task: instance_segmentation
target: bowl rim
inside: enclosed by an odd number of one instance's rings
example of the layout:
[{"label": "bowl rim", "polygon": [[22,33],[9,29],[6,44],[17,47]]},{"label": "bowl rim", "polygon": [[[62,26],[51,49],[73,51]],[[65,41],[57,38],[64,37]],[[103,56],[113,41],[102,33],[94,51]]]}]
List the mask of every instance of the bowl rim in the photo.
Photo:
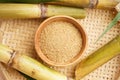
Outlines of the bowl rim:
[{"label": "bowl rim", "polygon": [[[86,32],[83,27],[80,23],[81,22],[78,22],[75,18],[68,16],[62,15],[58,15],[60,16],[54,16],[47,19],[42,22],[39,26],[35,34],[35,38],[34,41],[35,45],[35,49],[38,55],[42,60],[43,61],[48,64],[52,66],[60,66],[58,67],[68,66],[73,64],[79,61],[80,56],[85,52],[87,45],[87,39],[88,41]],[[82,46],[80,52],[73,58],[66,62],[61,64],[59,63],[57,63],[48,59],[44,54],[44,52],[43,54],[40,48],[39,41],[38,37],[39,38],[41,32],[45,26],[43,26],[53,20],[54,22],[54,19],[59,19],[59,18],[63,19],[64,20],[65,19],[69,21],[67,22],[71,22],[69,23],[74,24],[75,28],[76,26],[78,30],[79,29],[82,39]]]}]

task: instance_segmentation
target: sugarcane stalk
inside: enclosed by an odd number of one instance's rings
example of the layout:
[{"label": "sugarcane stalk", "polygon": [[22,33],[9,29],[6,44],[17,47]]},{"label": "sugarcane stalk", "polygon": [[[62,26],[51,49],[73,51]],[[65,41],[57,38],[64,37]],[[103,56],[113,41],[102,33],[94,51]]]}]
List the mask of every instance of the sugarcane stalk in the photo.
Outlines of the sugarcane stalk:
[{"label": "sugarcane stalk", "polygon": [[[61,4],[68,5],[68,3],[71,5],[76,6],[74,5],[79,6],[85,7],[89,6],[89,0],[0,0],[0,3],[35,3],[48,2],[53,2],[58,1],[57,4],[61,3],[60,4],[63,3]],[[76,3],[77,3],[77,4],[76,5]]]},{"label": "sugarcane stalk", "polygon": [[1,54],[0,55],[0,61],[7,64],[10,59],[12,54],[14,51],[10,49],[6,46],[2,45],[0,45],[0,53],[3,53]]},{"label": "sugarcane stalk", "polygon": [[[11,58],[14,52],[14,50],[10,49],[10,48],[0,44],[0,61],[6,64],[7,64],[17,70],[25,74],[26,74],[31,77],[38,80],[67,80],[67,77],[65,75],[61,74],[58,72],[45,66],[34,59],[31,58],[25,55],[17,54],[13,57],[15,58]],[[13,62],[10,62],[11,61]]]},{"label": "sugarcane stalk", "polygon": [[120,1],[120,0],[59,0],[52,2],[47,2],[50,4],[58,4],[68,6],[80,7],[87,8],[85,7],[89,8],[93,8],[106,9],[113,9]]},{"label": "sugarcane stalk", "polygon": [[56,1],[54,0],[0,0],[0,3],[38,3],[45,2]]},{"label": "sugarcane stalk", "polygon": [[84,18],[86,15],[86,11],[83,9],[68,7],[59,6],[55,5],[51,5],[35,4],[0,4],[0,18],[35,18],[48,17],[56,15],[66,15],[71,16],[77,18]]},{"label": "sugarcane stalk", "polygon": [[[79,7],[83,7],[81,8],[88,7],[89,7],[90,1],[91,0],[57,0],[53,2],[50,2],[50,4],[56,4],[68,6]],[[48,3],[49,3],[49,2],[48,1]]]},{"label": "sugarcane stalk", "polygon": [[85,7],[89,8],[93,8],[108,9],[113,9],[120,1],[120,0],[0,0],[0,3],[41,3],[42,1],[42,3],[46,2],[50,2],[50,4],[56,4],[69,6],[80,7],[85,8]]},{"label": "sugarcane stalk", "polygon": [[120,1],[120,0],[98,0],[98,4],[97,4],[96,8],[103,9],[111,9],[115,8],[115,7]]},{"label": "sugarcane stalk", "polygon": [[47,12],[46,13],[47,17],[49,17],[57,15],[64,15],[71,16],[75,18],[85,18],[86,16],[86,11],[83,9],[70,7],[59,6],[51,5],[47,5],[48,9],[47,7]]},{"label": "sugarcane stalk", "polygon": [[88,74],[102,65],[114,57],[120,54],[120,35],[118,36],[113,40],[101,48],[96,51],[85,59],[80,62],[77,66],[75,72],[76,80],[79,80]]},{"label": "sugarcane stalk", "polygon": [[41,11],[39,5],[33,4],[0,4],[0,18],[40,18],[41,14],[40,15]]}]

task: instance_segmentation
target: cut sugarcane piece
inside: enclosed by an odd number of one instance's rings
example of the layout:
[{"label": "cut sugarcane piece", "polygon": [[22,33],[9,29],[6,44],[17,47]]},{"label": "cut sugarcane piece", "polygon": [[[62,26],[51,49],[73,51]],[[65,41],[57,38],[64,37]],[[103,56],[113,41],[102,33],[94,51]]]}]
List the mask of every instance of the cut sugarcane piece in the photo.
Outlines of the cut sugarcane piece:
[{"label": "cut sugarcane piece", "polygon": [[17,70],[18,70],[23,73],[26,74],[31,77],[38,80],[67,80],[67,77],[65,75],[61,74],[58,72],[45,66],[37,61],[36,60],[24,55],[18,54],[17,54],[13,56],[12,56],[14,52],[15,54],[14,50],[10,49],[10,48],[0,44],[0,61],[6,64],[7,64],[12,67],[16,69]]},{"label": "cut sugarcane piece", "polygon": [[90,8],[94,8],[107,9],[113,9],[120,1],[120,0],[57,0],[54,2],[49,2],[47,3],[53,4],[57,4],[69,6],[79,7],[83,7],[86,8],[84,7]]},{"label": "cut sugarcane piece", "polygon": [[0,45],[0,61],[7,64],[11,57],[12,53],[14,53],[14,50],[12,50],[6,46],[2,45]]},{"label": "cut sugarcane piece", "polygon": [[68,6],[81,7],[89,7],[90,0],[57,0],[53,2],[50,2],[50,4],[56,4]]},{"label": "cut sugarcane piece", "polygon": [[47,17],[49,17],[57,15],[64,15],[71,16],[75,18],[85,18],[86,16],[86,11],[83,9],[71,7],[59,6],[51,5],[47,5],[48,9],[47,7],[47,12],[46,13]]},{"label": "cut sugarcane piece", "polygon": [[41,14],[40,6],[36,4],[10,4],[6,3],[8,4],[0,4],[0,18],[40,18]]},{"label": "cut sugarcane piece", "polygon": [[120,1],[120,0],[98,0],[97,8],[104,9],[111,9],[115,8],[115,7]]},{"label": "cut sugarcane piece", "polygon": [[85,59],[80,62],[77,66],[75,72],[76,80],[79,80],[88,74],[102,65],[111,59],[119,54],[120,54],[120,35],[118,36],[113,40],[101,48],[96,51]]},{"label": "cut sugarcane piece", "polygon": [[[0,0],[0,3],[14,3],[12,2],[19,3],[34,3],[47,2],[51,2],[58,1],[57,4],[60,2],[61,5],[61,1],[64,5],[67,5],[69,3],[71,5],[82,6],[86,7],[89,6],[89,0]],[[67,2],[67,3],[66,4],[66,2]]]},{"label": "cut sugarcane piece", "polygon": [[38,3],[45,2],[56,1],[54,0],[0,0],[0,3],[14,3],[12,2],[19,3]]},{"label": "cut sugarcane piece", "polygon": [[89,8],[94,7],[104,9],[113,9],[120,1],[120,0],[0,0],[0,3],[41,3],[48,2],[52,2],[52,4],[57,4],[70,6],[79,7],[91,7]]},{"label": "cut sugarcane piece", "polygon": [[66,15],[71,16],[75,18],[85,18],[86,14],[86,11],[83,9],[78,8],[66,7],[54,5],[50,5],[36,4],[10,4],[6,3],[8,4],[0,4],[0,18],[34,18],[49,17],[59,15]]}]

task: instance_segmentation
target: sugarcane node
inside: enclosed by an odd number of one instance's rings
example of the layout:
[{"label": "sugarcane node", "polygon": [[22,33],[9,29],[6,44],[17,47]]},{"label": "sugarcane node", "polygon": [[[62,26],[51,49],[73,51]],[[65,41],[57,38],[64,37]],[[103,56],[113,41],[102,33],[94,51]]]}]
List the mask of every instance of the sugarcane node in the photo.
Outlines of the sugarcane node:
[{"label": "sugarcane node", "polygon": [[11,54],[10,52],[11,56],[7,64],[8,66],[12,66],[11,65],[13,62],[13,60],[16,54],[16,51],[14,49],[12,53]]},{"label": "sugarcane node", "polygon": [[47,6],[44,4],[40,4],[41,10],[41,18],[45,18],[46,16],[47,7],[46,9]]},{"label": "sugarcane node", "polygon": [[90,1],[89,6],[89,8],[95,8],[97,6],[98,2],[98,0],[90,0],[89,3]]}]

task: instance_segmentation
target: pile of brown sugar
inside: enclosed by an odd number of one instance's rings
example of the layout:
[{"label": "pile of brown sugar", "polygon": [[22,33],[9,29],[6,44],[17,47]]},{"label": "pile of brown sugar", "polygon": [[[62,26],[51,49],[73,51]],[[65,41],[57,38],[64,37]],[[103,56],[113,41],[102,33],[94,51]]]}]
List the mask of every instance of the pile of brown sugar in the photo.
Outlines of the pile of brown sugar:
[{"label": "pile of brown sugar", "polygon": [[81,35],[78,29],[72,24],[67,22],[61,21],[56,21],[54,22],[53,22],[46,26],[42,31],[40,37],[40,47],[42,52],[46,55],[48,59],[57,63],[63,63],[71,59],[77,55],[80,51],[82,46],[82,40]]}]

